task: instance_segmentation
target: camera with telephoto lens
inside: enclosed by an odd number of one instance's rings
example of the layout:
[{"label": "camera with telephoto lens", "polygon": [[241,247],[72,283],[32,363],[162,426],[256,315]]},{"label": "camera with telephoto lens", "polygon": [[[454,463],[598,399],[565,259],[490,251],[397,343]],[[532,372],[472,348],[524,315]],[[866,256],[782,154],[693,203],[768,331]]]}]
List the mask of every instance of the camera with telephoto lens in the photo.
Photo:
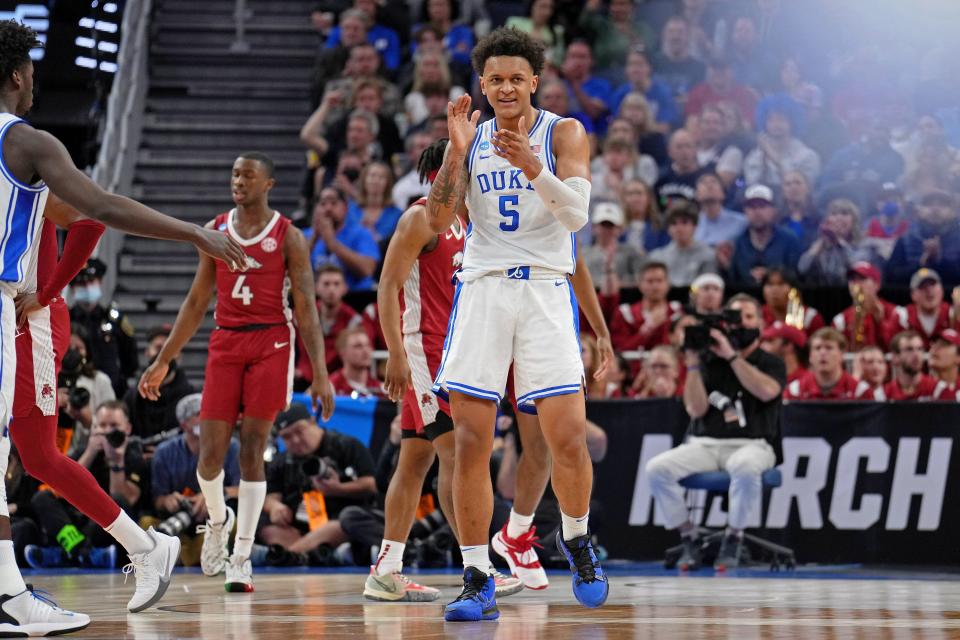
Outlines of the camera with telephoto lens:
[{"label": "camera with telephoto lens", "polygon": [[759,329],[750,329],[742,327],[742,319],[741,312],[737,309],[725,309],[720,313],[714,314],[696,313],[692,315],[698,320],[697,324],[689,326],[684,329],[684,336],[683,349],[692,351],[705,352],[716,342],[710,335],[711,329],[717,329],[729,340],[732,347],[736,350],[742,349],[754,342],[760,336]]},{"label": "camera with telephoto lens", "polygon": [[303,478],[304,487],[312,489],[314,479],[321,480],[331,474],[335,475],[339,477],[339,469],[335,461],[327,457],[313,456],[301,461],[299,466],[300,472]]},{"label": "camera with telephoto lens", "polygon": [[176,537],[189,528],[194,523],[194,519],[192,505],[189,500],[181,499],[178,504],[179,510],[174,513],[162,522],[156,526],[157,530],[167,535]]},{"label": "camera with telephoto lens", "polygon": [[85,359],[76,349],[68,349],[64,355],[58,380],[58,387],[68,389],[68,402],[73,410],[79,410],[89,405],[91,398],[90,392],[85,388],[77,386],[77,380],[81,374]]},{"label": "camera with telephoto lens", "polygon": [[104,435],[111,447],[116,448],[122,446],[127,439],[127,435],[124,431],[118,430],[111,430]]}]

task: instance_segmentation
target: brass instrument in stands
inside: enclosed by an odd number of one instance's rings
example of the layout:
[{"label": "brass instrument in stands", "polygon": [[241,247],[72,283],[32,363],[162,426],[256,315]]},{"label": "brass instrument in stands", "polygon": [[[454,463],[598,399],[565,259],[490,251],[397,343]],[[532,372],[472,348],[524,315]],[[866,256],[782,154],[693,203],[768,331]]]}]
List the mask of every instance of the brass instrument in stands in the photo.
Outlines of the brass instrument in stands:
[{"label": "brass instrument in stands", "polygon": [[854,321],[853,334],[853,351],[857,351],[857,349],[865,344],[864,325],[866,312],[864,303],[865,297],[861,284],[855,284],[853,288]]},{"label": "brass instrument in stands", "polygon": [[805,323],[806,309],[803,303],[800,293],[797,288],[791,288],[788,294],[786,313],[784,321],[786,325],[802,330],[805,330]]}]

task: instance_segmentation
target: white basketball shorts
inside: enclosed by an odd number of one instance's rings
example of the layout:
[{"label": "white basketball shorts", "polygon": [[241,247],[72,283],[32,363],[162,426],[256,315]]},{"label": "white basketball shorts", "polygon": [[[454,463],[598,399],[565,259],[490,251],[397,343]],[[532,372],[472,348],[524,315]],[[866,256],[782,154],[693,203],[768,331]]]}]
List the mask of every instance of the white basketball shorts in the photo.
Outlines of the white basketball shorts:
[{"label": "white basketball shorts", "polygon": [[583,386],[584,375],[579,338],[579,313],[571,285],[565,275],[554,272],[531,272],[531,267],[517,267],[499,274],[490,274],[471,281],[458,283],[440,367],[432,390],[442,396],[451,390],[499,402],[503,397],[508,371],[512,362],[517,404],[531,406],[538,398],[577,393]]}]

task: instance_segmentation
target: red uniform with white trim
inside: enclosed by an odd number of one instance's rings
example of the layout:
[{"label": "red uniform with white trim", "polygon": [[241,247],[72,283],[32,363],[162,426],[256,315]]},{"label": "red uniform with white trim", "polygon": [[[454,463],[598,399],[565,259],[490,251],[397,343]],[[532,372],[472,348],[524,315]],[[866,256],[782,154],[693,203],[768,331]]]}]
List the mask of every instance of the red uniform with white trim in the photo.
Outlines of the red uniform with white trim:
[{"label": "red uniform with white trim", "polygon": [[[69,310],[63,298],[59,296],[51,299],[49,305],[30,315],[24,326],[18,329],[15,342],[17,355],[17,363],[13,410],[13,417],[22,418],[29,415],[36,406],[46,416],[56,415],[58,410],[57,379],[62,360],[70,342],[70,321]],[[37,251],[35,272],[29,274],[22,290],[32,292],[46,284],[56,268],[58,253],[56,226],[48,220],[44,219]]]},{"label": "red uniform with white trim", "polygon": [[260,233],[252,238],[241,238],[234,226],[235,209],[216,217],[213,227],[227,233],[242,245],[247,256],[247,271],[232,273],[223,261],[216,261],[217,300],[215,310],[216,327],[210,338],[205,384],[201,408],[201,418],[233,423],[241,411],[248,416],[271,421],[289,404],[293,383],[295,333],[292,323],[292,313],[288,303],[290,282],[282,247],[291,222],[277,211]]},{"label": "red uniform with white trim", "polygon": [[666,318],[663,322],[652,328],[647,326],[648,316],[642,302],[630,304],[624,303],[619,305],[614,315],[611,325],[611,337],[614,348],[620,351],[628,351],[641,349],[649,350],[656,346],[663,344],[669,344],[671,323],[681,317],[683,313],[683,308],[681,304],[675,301],[668,301]]},{"label": "red uniform with white trim", "polygon": [[937,380],[937,383],[933,393],[933,399],[939,401],[960,402],[960,390],[957,385],[952,385],[943,380]]},{"label": "red uniform with white trim", "polygon": [[[467,228],[463,218],[457,217],[458,228],[452,227],[437,236],[437,245],[430,251],[421,253],[415,262],[400,293],[403,340],[414,386],[404,394],[401,424],[403,430],[423,433],[423,427],[436,421],[438,410],[450,416],[449,403],[433,394],[432,386],[441,362],[454,295],[453,275],[461,266]],[[426,205],[426,198],[421,198],[414,205]]]},{"label": "red uniform with white trim", "polygon": [[[886,327],[890,322],[896,322],[897,306],[880,298],[878,301],[882,309],[882,321],[878,321],[873,314],[864,314],[862,321],[863,344],[859,346],[871,345],[886,349],[889,345]],[[850,350],[854,350],[856,339],[856,311],[854,306],[850,306],[834,317],[831,324],[846,337]]]},{"label": "red uniform with white trim", "polygon": [[951,306],[947,302],[942,302],[934,321],[931,331],[927,331],[921,318],[917,305],[912,303],[906,306],[899,306],[895,308],[895,312],[889,319],[885,329],[888,344],[897,333],[910,329],[917,331],[923,339],[925,349],[929,348],[931,339],[947,329],[960,329],[960,320],[954,318]]},{"label": "red uniform with white trim", "polygon": [[806,373],[786,386],[783,396],[785,400],[875,400],[874,393],[869,384],[858,380],[848,373],[844,372],[838,382],[829,390],[823,390],[817,382],[813,372],[807,371]]},{"label": "red uniform with white trim", "polygon": [[923,401],[936,399],[937,385],[938,381],[932,377],[925,374],[921,374],[920,379],[915,389],[910,393],[906,393],[901,387],[895,378],[884,385],[884,393],[887,399],[892,401],[913,400],[919,400]]}]

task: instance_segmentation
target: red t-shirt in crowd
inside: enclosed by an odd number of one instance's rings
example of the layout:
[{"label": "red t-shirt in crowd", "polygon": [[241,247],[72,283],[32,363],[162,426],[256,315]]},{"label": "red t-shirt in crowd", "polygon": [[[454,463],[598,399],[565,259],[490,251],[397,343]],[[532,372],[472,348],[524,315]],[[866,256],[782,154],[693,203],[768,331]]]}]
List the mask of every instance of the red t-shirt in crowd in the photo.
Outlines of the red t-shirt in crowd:
[{"label": "red t-shirt in crowd", "polygon": [[858,380],[848,373],[844,372],[836,385],[826,391],[821,388],[817,382],[813,372],[808,371],[801,377],[787,385],[784,391],[784,399],[791,400],[874,400],[874,393],[870,388],[869,384]]},{"label": "red t-shirt in crowd", "polygon": [[[805,305],[804,324],[803,329],[807,336],[811,336],[817,330],[825,325],[825,321],[819,312],[815,309]],[[764,326],[770,326],[779,319],[775,315],[768,305],[763,305],[762,309],[762,313],[764,321]]]},{"label": "red t-shirt in crowd", "polygon": [[[862,327],[863,339],[861,346],[872,345],[887,350],[888,342],[885,327],[889,324],[896,321],[897,306],[884,300],[878,300],[882,308],[882,321],[878,322],[873,314],[864,314]],[[832,323],[834,327],[843,334],[851,346],[856,344],[856,314],[854,306],[850,306],[834,317]]]},{"label": "red t-shirt in crowd", "polygon": [[929,375],[921,374],[919,382],[913,392],[908,394],[901,388],[896,378],[892,380],[884,385],[884,393],[887,399],[892,401],[911,400],[928,400],[935,399],[935,394],[937,385],[937,381]]},{"label": "red t-shirt in crowd", "polygon": [[366,396],[385,397],[381,382],[368,371],[364,383],[356,386],[349,381],[344,374],[342,368],[330,375],[330,382],[334,390],[335,395],[344,395],[348,396],[355,392],[362,396]]}]

